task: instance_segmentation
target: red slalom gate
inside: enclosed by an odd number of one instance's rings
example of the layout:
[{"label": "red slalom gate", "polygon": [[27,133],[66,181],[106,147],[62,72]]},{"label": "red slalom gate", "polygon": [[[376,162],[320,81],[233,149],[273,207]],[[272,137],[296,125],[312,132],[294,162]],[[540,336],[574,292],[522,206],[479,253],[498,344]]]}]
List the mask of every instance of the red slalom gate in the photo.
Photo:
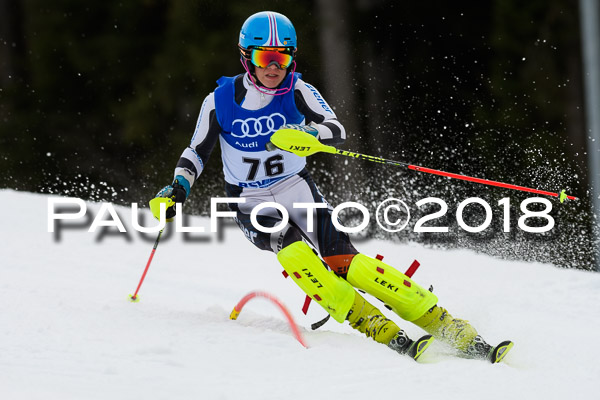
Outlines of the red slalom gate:
[{"label": "red slalom gate", "polygon": [[261,297],[266,299],[270,301],[274,304],[278,306],[285,316],[292,331],[296,339],[306,348],[308,348],[308,346],[305,342],[290,312],[281,301],[274,296],[268,293],[260,291],[254,291],[249,293],[240,300],[234,308],[230,315],[230,320],[236,320],[241,312],[246,303],[252,299],[257,297]]}]

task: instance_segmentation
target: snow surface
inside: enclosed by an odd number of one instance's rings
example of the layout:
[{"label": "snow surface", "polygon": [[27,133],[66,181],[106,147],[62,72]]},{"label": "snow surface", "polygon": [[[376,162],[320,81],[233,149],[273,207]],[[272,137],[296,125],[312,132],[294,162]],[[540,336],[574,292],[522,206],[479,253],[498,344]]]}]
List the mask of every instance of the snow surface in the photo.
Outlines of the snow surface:
[{"label": "snow surface", "polygon": [[[284,279],[274,255],[256,250],[236,227],[223,228],[221,241],[213,234],[195,235],[205,242],[188,243],[179,234],[161,241],[140,293],[141,302],[132,304],[127,296],[135,291],[156,237],[152,233],[146,242],[131,227],[129,208],[116,207],[130,234],[101,237],[84,229],[63,231],[60,242],[47,229],[47,203],[51,196],[0,190],[0,203],[5,211],[0,238],[2,249],[0,272],[0,399],[351,399],[382,398],[413,399],[532,399],[597,398],[600,348],[596,335],[600,328],[600,274],[561,269],[548,265],[504,261],[466,251],[431,250],[420,245],[370,241],[356,246],[368,255],[383,254],[386,261],[404,271],[416,257],[422,264],[414,278],[424,286],[434,285],[441,304],[456,316],[470,320],[490,344],[511,338],[516,344],[503,365],[456,358],[450,349],[436,341],[418,364],[332,320],[315,332],[309,325],[327,314],[313,303],[306,317],[301,312],[304,296],[291,279]],[[252,290],[264,290],[277,296],[291,310],[310,348],[306,349],[295,340],[280,310],[263,298],[249,302],[236,322],[227,318],[237,301]],[[383,310],[412,336],[420,336],[423,331]],[[191,218],[191,226],[209,226],[207,218]],[[100,204],[87,204],[96,214]]]}]

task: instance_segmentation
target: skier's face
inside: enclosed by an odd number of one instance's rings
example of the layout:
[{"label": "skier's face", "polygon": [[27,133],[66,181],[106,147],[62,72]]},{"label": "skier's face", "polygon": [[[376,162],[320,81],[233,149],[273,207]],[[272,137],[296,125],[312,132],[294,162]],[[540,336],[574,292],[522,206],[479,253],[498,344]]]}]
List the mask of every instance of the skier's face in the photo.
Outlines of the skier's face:
[{"label": "skier's face", "polygon": [[284,79],[286,75],[286,70],[278,68],[274,63],[266,68],[255,67],[255,72],[258,79],[264,86],[270,89],[274,89],[280,85]]}]

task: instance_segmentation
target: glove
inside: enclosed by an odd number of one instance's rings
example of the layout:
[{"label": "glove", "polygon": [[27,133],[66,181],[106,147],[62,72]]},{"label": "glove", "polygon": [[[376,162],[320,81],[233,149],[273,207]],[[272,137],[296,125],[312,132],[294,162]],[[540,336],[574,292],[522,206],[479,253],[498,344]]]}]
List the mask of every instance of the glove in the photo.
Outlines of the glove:
[{"label": "glove", "polygon": [[[189,194],[190,188],[190,184],[185,178],[180,175],[177,175],[174,180],[172,184],[165,187],[158,192],[155,197],[170,198],[176,203],[184,203],[186,199]],[[167,220],[172,219],[176,214],[175,206],[174,204],[166,209],[166,216]]]},{"label": "glove", "polygon": [[[301,131],[309,134],[317,138],[318,133],[319,133],[317,129],[311,125],[289,124],[285,124],[280,127],[279,130],[284,129],[291,129]],[[279,148],[271,142],[266,142],[266,151],[273,151]]]},{"label": "glove", "polygon": [[317,137],[318,133],[318,129],[311,125],[287,124],[286,124],[282,126],[278,129],[292,129],[302,131],[310,134],[315,137]]}]

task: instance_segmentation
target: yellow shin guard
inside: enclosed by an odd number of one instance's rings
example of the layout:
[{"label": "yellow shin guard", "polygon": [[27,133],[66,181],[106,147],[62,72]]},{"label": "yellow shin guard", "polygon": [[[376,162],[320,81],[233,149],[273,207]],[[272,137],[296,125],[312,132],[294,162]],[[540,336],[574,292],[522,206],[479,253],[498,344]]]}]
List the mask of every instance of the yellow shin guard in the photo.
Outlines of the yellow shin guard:
[{"label": "yellow shin guard", "polygon": [[443,308],[435,306],[424,314],[421,318],[412,322],[422,328],[436,338],[449,344],[462,352],[466,352],[472,342],[477,335],[477,331],[470,325],[468,321],[454,318]]},{"label": "yellow shin guard", "polygon": [[355,291],[350,284],[330,271],[325,268],[321,261],[313,251],[305,242],[297,241],[287,246],[277,253],[277,257],[284,269],[299,287],[308,295],[319,304],[337,321],[341,323],[344,322],[354,302],[355,296]]},{"label": "yellow shin guard", "polygon": [[352,259],[347,276],[348,283],[363,290],[381,300],[403,319],[409,321],[414,321],[420,318],[437,303],[438,299],[433,293],[423,288],[408,277],[387,264],[362,254],[358,254]]}]

